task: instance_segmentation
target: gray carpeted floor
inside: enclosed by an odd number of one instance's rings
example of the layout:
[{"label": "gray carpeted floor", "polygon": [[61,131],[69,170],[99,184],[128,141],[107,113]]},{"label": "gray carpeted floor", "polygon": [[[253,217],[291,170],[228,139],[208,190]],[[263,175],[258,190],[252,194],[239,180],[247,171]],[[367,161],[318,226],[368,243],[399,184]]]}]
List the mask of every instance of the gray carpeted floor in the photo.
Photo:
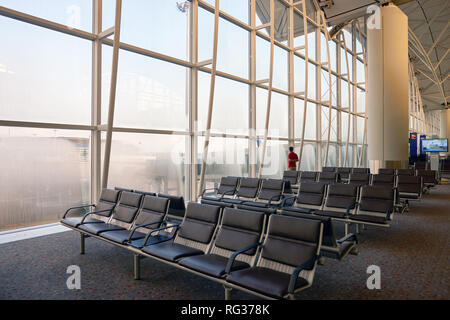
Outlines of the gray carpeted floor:
[{"label": "gray carpeted floor", "polygon": [[[221,285],[186,272],[149,259],[142,260],[142,280],[138,281],[133,280],[133,257],[131,252],[92,238],[86,240],[86,255],[79,255],[79,233],[72,231],[53,235],[0,245],[0,299],[201,299],[223,299],[223,289]],[[405,215],[396,214],[390,229],[369,227],[360,234],[360,254],[356,256],[350,255],[342,261],[327,259],[325,265],[318,267],[312,287],[300,294],[301,299],[449,299],[449,249],[450,185],[441,185],[431,190],[431,194],[425,195],[420,203],[412,203],[410,212]],[[81,290],[69,290],[66,286],[67,277],[66,270],[69,265],[78,265],[81,269]],[[381,290],[368,290],[365,282],[369,276],[366,272],[368,265],[378,265],[381,269]],[[251,295],[236,291],[232,294],[234,299],[256,299]],[[336,226],[341,233],[341,226]]]}]

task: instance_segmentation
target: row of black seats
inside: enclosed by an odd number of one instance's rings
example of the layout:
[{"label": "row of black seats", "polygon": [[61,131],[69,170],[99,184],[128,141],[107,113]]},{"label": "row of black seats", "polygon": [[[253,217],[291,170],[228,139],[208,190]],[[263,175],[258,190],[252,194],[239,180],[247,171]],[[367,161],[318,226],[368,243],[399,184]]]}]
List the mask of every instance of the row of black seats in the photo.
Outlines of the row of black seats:
[{"label": "row of black seats", "polygon": [[287,191],[286,185],[287,183],[282,179],[266,179],[237,177],[222,177],[218,188],[203,190],[200,203],[216,205],[218,201],[223,206],[233,207],[235,205],[243,205],[262,208],[279,207],[284,199],[286,193],[293,193]]},{"label": "row of black seats", "polygon": [[285,201],[290,203],[286,203],[282,210],[327,217],[346,223],[346,232],[348,224],[367,224],[376,226],[389,227],[389,223],[393,218],[396,201],[396,193],[394,189],[366,185],[360,186],[352,184],[326,184],[318,182],[305,182],[300,184],[299,190],[298,194],[290,199],[286,197]]},{"label": "row of black seats", "polygon": [[[379,184],[386,185],[391,184],[393,188],[396,184],[399,177],[412,176],[422,177],[424,185],[429,186],[433,186],[439,182],[436,175],[436,171],[432,170],[424,170],[404,169],[400,170],[388,169],[380,169],[378,174],[373,175],[368,172],[363,173],[359,172],[346,173],[343,177],[343,173],[324,171],[320,172],[310,171],[285,171],[283,175],[283,180],[288,181],[296,190],[295,186],[302,182],[306,182],[315,181],[327,183],[353,183],[361,185],[366,184],[374,185]],[[415,180],[406,178],[405,181],[409,180],[413,181]]]},{"label": "row of black seats", "polygon": [[133,251],[135,255],[135,277],[139,278],[140,258],[148,257],[194,273],[223,284],[228,299],[232,288],[248,292],[264,298],[293,298],[296,293],[312,285],[317,262],[320,256],[324,225],[329,220],[305,218],[297,216],[276,214],[269,215],[262,212],[229,208],[189,202],[182,222],[174,224],[167,221],[167,213],[169,206],[169,199],[141,193],[104,189],[94,211],[86,214],[80,219],[72,218],[68,215],[74,208],[68,209],[61,222],[81,234],[81,250],[84,254],[84,241],[86,237],[94,237]]},{"label": "row of black seats", "polygon": [[[215,188],[213,194],[207,194],[205,189],[201,198],[201,203],[205,204],[218,205],[222,207],[235,207],[243,209],[248,209],[259,208],[263,209],[270,208],[280,208],[286,205],[286,197],[290,198],[290,195],[285,193],[285,183],[290,181],[271,179],[244,178],[230,177],[222,177],[218,188]],[[395,195],[394,200],[399,211],[403,212],[408,209],[409,200],[420,200],[422,193],[422,187],[423,183],[421,177],[407,176],[399,176],[396,180],[394,176],[379,174],[381,175],[374,175],[371,179],[369,174],[354,173],[356,174],[351,174],[349,183],[344,185],[353,185],[352,190],[358,190],[357,187],[369,185],[369,179],[373,186],[386,188]],[[327,184],[337,184],[335,180],[329,180],[325,179],[316,183]],[[307,183],[315,183],[315,180],[304,180],[300,185]],[[326,175],[333,173],[323,173]]]}]

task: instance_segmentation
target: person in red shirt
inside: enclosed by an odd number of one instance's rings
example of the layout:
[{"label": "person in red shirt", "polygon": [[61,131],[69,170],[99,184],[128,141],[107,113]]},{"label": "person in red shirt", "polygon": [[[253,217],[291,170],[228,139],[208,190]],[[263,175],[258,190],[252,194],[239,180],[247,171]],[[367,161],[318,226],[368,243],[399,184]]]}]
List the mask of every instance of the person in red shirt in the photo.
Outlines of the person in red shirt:
[{"label": "person in red shirt", "polygon": [[296,169],[297,164],[295,164],[299,161],[298,156],[294,151],[294,149],[292,146],[288,148],[290,152],[288,155],[288,170],[296,171],[297,167]]}]

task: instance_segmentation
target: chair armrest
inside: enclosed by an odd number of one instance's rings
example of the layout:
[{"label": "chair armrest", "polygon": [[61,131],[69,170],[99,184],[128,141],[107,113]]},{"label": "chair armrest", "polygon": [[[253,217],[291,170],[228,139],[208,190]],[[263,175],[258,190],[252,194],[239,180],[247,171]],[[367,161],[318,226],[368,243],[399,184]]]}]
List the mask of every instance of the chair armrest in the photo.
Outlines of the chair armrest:
[{"label": "chair armrest", "polygon": [[280,198],[279,199],[282,203],[283,198],[284,198],[283,194],[279,194],[281,195],[275,195],[269,198],[268,205],[271,205],[272,200],[276,198]]},{"label": "chair armrest", "polygon": [[228,261],[225,271],[226,274],[230,274],[229,273],[235,260],[237,256],[251,249],[258,247],[261,243],[260,244],[259,242],[252,245],[237,251],[233,252]]},{"label": "chair armrest", "polygon": [[94,214],[105,212],[109,212],[113,210],[114,209],[104,209],[106,210],[102,210],[90,212],[84,215],[82,221],[81,219],[81,224],[83,224],[87,216]]},{"label": "chair armrest", "polygon": [[65,214],[63,216],[63,220],[69,212],[70,211],[76,209],[78,209],[90,207],[94,207],[97,205],[93,204],[88,204],[90,205],[84,205],[80,206],[72,207],[66,210]]},{"label": "chair armrest", "polygon": [[358,244],[358,242],[357,235],[353,233],[350,233],[341,238],[335,241],[340,244],[346,241],[351,240],[355,241],[356,244]]},{"label": "chair armrest", "polygon": [[173,236],[174,236],[181,224],[174,224],[172,225],[171,225],[155,229],[152,229],[147,235],[144,240],[143,247],[145,247],[149,238],[153,233],[167,229],[175,227],[176,229],[176,230]]},{"label": "chair armrest", "polygon": [[223,199],[225,195],[230,194],[234,194],[235,192],[235,190],[229,190],[223,193],[222,194],[220,198],[221,201]]},{"label": "chair armrest", "polygon": [[287,196],[289,197],[284,197],[284,198],[281,203],[281,207],[285,207],[285,205],[287,201],[288,200],[292,199],[296,199],[296,196]]},{"label": "chair armrest", "polygon": [[148,226],[156,224],[160,224],[163,222],[151,222],[153,223],[149,223],[137,225],[133,227],[129,236],[127,240],[127,242],[130,242],[132,237],[132,236],[137,229],[139,228]]},{"label": "chair armrest", "polygon": [[319,255],[316,255],[310,259],[296,268],[294,270],[292,274],[291,275],[288,288],[288,292],[291,294],[293,293],[295,289],[295,285],[300,272],[305,269],[307,268],[311,268],[311,264],[313,264],[319,259]]},{"label": "chair armrest", "polygon": [[389,208],[386,212],[386,220],[391,220],[391,218],[392,210],[390,209]]},{"label": "chair armrest", "polygon": [[356,202],[352,205],[350,205],[348,207],[347,205],[346,212],[346,217],[347,219],[350,215],[350,211],[352,208],[352,206],[353,206],[354,209],[356,209],[358,205],[358,203]]},{"label": "chair armrest", "polygon": [[202,196],[203,197],[206,191],[211,190],[215,190],[216,191],[219,189],[215,187],[213,188],[209,188],[203,189],[201,197]]}]

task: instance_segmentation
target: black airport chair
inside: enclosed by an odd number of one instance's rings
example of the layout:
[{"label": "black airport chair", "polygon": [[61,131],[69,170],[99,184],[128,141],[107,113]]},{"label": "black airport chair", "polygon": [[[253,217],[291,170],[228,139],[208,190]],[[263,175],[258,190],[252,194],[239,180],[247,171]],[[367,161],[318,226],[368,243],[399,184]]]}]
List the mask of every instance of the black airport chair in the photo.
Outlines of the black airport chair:
[{"label": "black airport chair", "polygon": [[350,215],[350,219],[359,223],[360,223],[378,226],[389,226],[389,222],[393,219],[395,203],[395,190],[388,188],[382,188],[374,186],[363,186],[361,189],[358,207],[354,215]]},{"label": "black airport chair", "polygon": [[[319,182],[305,182],[300,185],[298,193],[296,197],[291,197],[296,200],[292,206],[283,206],[283,209],[286,210],[306,213],[310,213],[315,210],[320,210],[324,202],[326,190],[327,185],[323,183]],[[289,201],[289,199],[287,198],[284,200]]]},{"label": "black airport chair", "polygon": [[[186,211],[185,216],[181,224],[176,224],[170,225],[157,229],[151,230],[144,243],[142,251],[146,256],[155,257],[159,259],[174,262],[184,257],[202,254],[207,252],[213,240],[213,236],[216,230],[220,218],[221,208],[217,206],[206,205],[192,202],[189,202]],[[164,242],[154,241],[152,235],[156,232],[174,228],[175,229],[172,235],[172,240],[168,241],[165,238]],[[147,241],[151,241],[149,246]]]},{"label": "black airport chair", "polygon": [[350,184],[333,184],[328,186],[328,189],[326,199],[324,205],[322,206],[322,210],[315,210],[313,213],[317,215],[340,219],[347,219],[349,215],[353,214],[356,207],[357,202],[358,190],[358,186]]},{"label": "black airport chair", "polygon": [[350,233],[343,237],[337,240],[336,234],[334,230],[333,222],[331,218],[296,212],[294,211],[282,210],[280,214],[284,215],[298,217],[307,219],[320,220],[323,224],[323,234],[320,255],[324,257],[340,260],[344,259],[349,253],[357,254],[357,249],[356,247],[358,242],[356,234]]},{"label": "black airport chair", "polygon": [[372,186],[375,186],[388,188],[392,189],[395,188],[395,177],[394,175],[380,174],[374,174],[376,175],[372,175]]},{"label": "black airport chair", "polygon": [[396,175],[396,171],[395,169],[385,168],[380,168],[378,172],[378,174],[391,175]]},{"label": "black airport chair", "polygon": [[332,184],[337,183],[337,180],[339,175],[338,173],[330,172],[320,172],[318,181],[324,183],[328,184]]},{"label": "black airport chair", "polygon": [[279,206],[284,198],[284,189],[285,183],[283,180],[275,179],[266,179],[262,181],[261,188],[255,201],[247,201],[240,203],[248,206],[265,207],[266,208]]},{"label": "black airport chair", "polygon": [[[61,222],[64,225],[75,228],[79,226],[82,222],[86,224],[93,223],[101,223],[106,222],[109,218],[117,203],[119,199],[120,191],[108,189],[103,189],[97,204],[92,204],[81,206],[73,207],[68,209],[62,217]],[[69,216],[69,213],[73,212],[73,210],[89,208],[91,207],[94,209],[87,213],[82,216],[75,217]]]},{"label": "black airport chair", "polygon": [[140,248],[144,239],[150,230],[160,228],[163,224],[167,216],[169,203],[169,199],[165,198],[159,198],[154,196],[146,195],[143,200],[143,204],[139,210],[131,230],[123,230],[109,231],[101,233],[100,236],[117,243],[124,244],[131,244],[132,246]]},{"label": "black airport chair", "polygon": [[[239,178],[235,177],[222,177],[218,188],[206,189],[203,190],[202,195],[202,199],[216,201],[220,201],[225,197],[229,197],[229,198],[233,197],[236,192],[238,186]],[[208,194],[205,192],[213,190],[215,192],[212,194]]]},{"label": "black airport chair", "polygon": [[300,174],[300,183],[307,182],[316,182],[317,180],[317,178],[318,172],[312,171],[302,171]]},{"label": "black airport chair", "polygon": [[115,206],[111,215],[111,219],[109,222],[95,223],[90,223],[86,224],[82,221],[78,228],[83,231],[91,234],[98,235],[103,232],[112,231],[125,230],[129,228],[132,224],[141,204],[142,194],[134,193],[123,191],[120,197],[119,203]]},{"label": "black airport chair", "polygon": [[225,208],[221,223],[215,240],[211,249],[210,253],[192,256],[184,258],[179,261],[180,265],[206,275],[220,279],[231,272],[247,268],[254,264],[257,254],[257,249],[262,239],[265,223],[266,215],[259,212],[229,208]]},{"label": "black airport chair", "polygon": [[261,247],[261,253],[255,266],[232,272],[226,278],[225,291],[235,288],[266,298],[279,299],[294,298],[296,293],[307,288],[312,285],[322,240],[323,225],[320,221],[280,215],[270,215],[267,235]]},{"label": "black airport chair", "polygon": [[344,167],[339,167],[337,170],[338,175],[338,179],[340,182],[344,182],[344,183],[348,181],[349,175],[351,172],[352,168]]},{"label": "black airport chair", "polygon": [[237,192],[234,199],[224,198],[223,197],[222,201],[235,204],[240,204],[246,201],[250,201],[255,200],[258,194],[261,182],[261,179],[255,178],[241,178],[240,184]]}]

